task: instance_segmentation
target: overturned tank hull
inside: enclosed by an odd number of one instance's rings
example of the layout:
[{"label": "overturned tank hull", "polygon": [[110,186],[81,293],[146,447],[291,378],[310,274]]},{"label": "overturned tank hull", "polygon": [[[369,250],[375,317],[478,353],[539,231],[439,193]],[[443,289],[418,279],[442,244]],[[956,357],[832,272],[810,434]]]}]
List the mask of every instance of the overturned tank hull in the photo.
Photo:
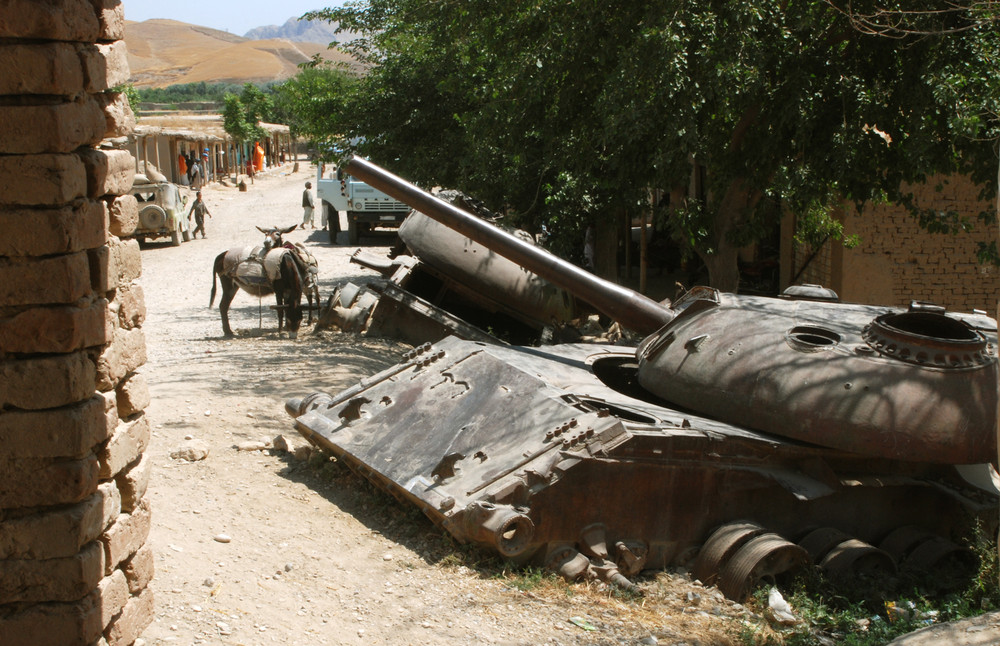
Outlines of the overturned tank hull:
[{"label": "overturned tank hull", "polygon": [[[855,540],[856,560],[891,571],[898,561],[877,546],[903,528],[918,541],[945,540],[947,545],[934,560],[951,559],[963,550],[946,540],[965,531],[972,515],[995,506],[994,496],[967,483],[954,468],[868,458],[740,428],[649,401],[638,386],[635,359],[629,349],[578,344],[524,349],[451,339],[413,351],[404,362],[339,395],[316,393],[286,404],[299,432],[393,495],[416,505],[457,539],[491,548],[504,557],[547,565],[572,578],[589,574],[623,584],[641,569],[693,563],[706,583],[726,575],[725,594],[740,599],[759,578],[817,561],[843,542]],[[845,537],[823,550],[795,545],[817,528]],[[721,527],[736,531],[738,541],[727,535],[727,550],[705,545],[713,530]],[[622,395],[624,389],[644,398]]]},{"label": "overturned tank hull", "polygon": [[401,226],[398,234],[408,253],[387,258],[357,250],[350,260],[380,273],[384,279],[361,286],[347,283],[333,294],[324,313],[326,324],[347,331],[397,338],[417,345],[454,335],[467,339],[500,343],[502,339],[528,344],[536,343],[548,330],[557,329],[592,311],[568,292],[419,212],[412,211]]}]

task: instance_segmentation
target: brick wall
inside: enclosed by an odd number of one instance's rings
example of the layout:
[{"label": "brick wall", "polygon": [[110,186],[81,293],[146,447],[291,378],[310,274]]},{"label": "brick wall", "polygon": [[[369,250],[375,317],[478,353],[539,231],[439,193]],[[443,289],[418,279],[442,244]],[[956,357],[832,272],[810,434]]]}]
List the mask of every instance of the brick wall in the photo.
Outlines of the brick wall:
[{"label": "brick wall", "polygon": [[[852,249],[844,249],[840,243],[827,243],[816,260],[797,282],[819,283],[834,288],[844,301],[884,305],[907,306],[911,300],[929,301],[944,306],[950,311],[970,311],[976,308],[994,314],[1000,292],[1000,273],[995,267],[978,264],[976,257],[978,243],[997,240],[997,225],[988,226],[976,220],[977,213],[996,207],[977,198],[980,189],[963,176],[932,178],[915,190],[920,206],[944,210],[955,210],[975,222],[974,231],[957,235],[927,233],[902,206],[890,205],[867,206],[861,213],[848,206],[841,216],[846,234],[859,236],[862,244]],[[794,252],[795,267],[801,267],[811,250],[797,248]]]},{"label": "brick wall", "polygon": [[135,121],[124,95],[110,90],[129,78],[125,53],[123,7],[119,0],[0,0],[0,232],[0,466],[0,643],[7,645],[131,645],[153,618],[152,553],[146,544],[151,514],[144,495],[151,465],[143,455],[151,430],[143,412],[150,398],[140,367],[145,363],[145,343],[141,327],[145,314],[142,289],[134,283],[142,271],[137,243],[117,238],[135,229],[138,204],[129,196],[135,161],[123,147]]}]

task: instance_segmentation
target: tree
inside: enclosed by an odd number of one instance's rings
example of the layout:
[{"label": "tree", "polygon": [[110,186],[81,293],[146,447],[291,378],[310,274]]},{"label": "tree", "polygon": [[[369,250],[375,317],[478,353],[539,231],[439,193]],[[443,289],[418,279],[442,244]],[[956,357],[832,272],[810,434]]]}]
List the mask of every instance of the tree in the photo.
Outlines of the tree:
[{"label": "tree", "polygon": [[238,95],[228,94],[224,98],[225,106],[223,110],[223,128],[237,143],[247,143],[261,136],[263,131],[256,123],[249,120],[244,106]]},{"label": "tree", "polygon": [[[830,2],[774,0],[645,3],[633,0],[613,6],[593,0],[497,3],[486,0],[428,3],[417,0],[373,0],[313,14],[367,35],[350,47],[370,68],[352,96],[341,131],[365,139],[360,150],[421,181],[459,187],[526,220],[598,221],[640,214],[650,187],[665,189],[671,196],[665,221],[676,238],[704,260],[714,287],[735,291],[739,285],[737,251],[773,225],[785,210],[836,235],[839,230],[826,214],[839,201],[895,200],[915,205],[902,187],[935,172],[965,172],[981,183],[996,163],[991,146],[980,138],[959,135],[974,125],[956,100],[977,83],[974,72],[994,85],[999,74],[989,45],[997,38],[972,9],[929,14],[921,19],[947,38],[924,31],[884,38],[855,29],[851,16]],[[954,214],[924,213],[925,225],[953,230],[966,224]],[[855,15],[875,15],[886,2],[851,2]]]},{"label": "tree", "polygon": [[324,150],[332,149],[341,133],[339,129],[346,120],[345,111],[347,99],[358,82],[357,77],[347,72],[318,61],[301,66],[301,72],[274,89],[274,106],[277,120],[289,125],[293,136],[306,138],[313,145]]}]

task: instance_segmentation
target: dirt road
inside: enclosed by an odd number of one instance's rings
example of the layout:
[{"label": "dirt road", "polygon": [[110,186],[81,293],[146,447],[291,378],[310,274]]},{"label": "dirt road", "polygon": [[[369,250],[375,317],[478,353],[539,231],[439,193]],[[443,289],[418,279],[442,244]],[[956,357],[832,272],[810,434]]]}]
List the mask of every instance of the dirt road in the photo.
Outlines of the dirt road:
[{"label": "dirt road", "polygon": [[[313,170],[307,163],[294,175],[289,165],[259,177],[246,193],[214,184],[203,190],[212,218],[207,220],[207,237],[176,246],[151,245],[143,250],[143,285],[148,311],[145,327],[149,359],[144,369],[154,397],[148,411],[154,430],[150,452],[155,464],[149,491],[153,509],[157,618],[144,635],[145,644],[705,644],[734,643],[743,609],[677,575],[664,574],[643,582],[646,599],[619,599],[598,583],[567,585],[527,573],[506,573],[497,565],[476,566],[486,555],[452,542],[415,510],[403,508],[318,454],[302,463],[286,452],[236,450],[239,444],[295,434],[282,406],[286,398],[321,390],[336,392],[393,363],[408,347],[396,342],[304,329],[296,341],[278,335],[276,317],[265,299],[260,327],[258,300],[241,292],[229,313],[237,338],[223,339],[218,309],[208,307],[213,257],[229,248],[258,242],[263,238],[254,226],[290,225],[301,221],[300,195]],[[347,261],[354,248],[328,244],[325,232],[296,230],[285,239],[306,244],[318,258],[323,298],[343,280],[365,280],[374,274]],[[191,462],[169,456],[181,446],[200,442],[210,450],[206,459]]]}]

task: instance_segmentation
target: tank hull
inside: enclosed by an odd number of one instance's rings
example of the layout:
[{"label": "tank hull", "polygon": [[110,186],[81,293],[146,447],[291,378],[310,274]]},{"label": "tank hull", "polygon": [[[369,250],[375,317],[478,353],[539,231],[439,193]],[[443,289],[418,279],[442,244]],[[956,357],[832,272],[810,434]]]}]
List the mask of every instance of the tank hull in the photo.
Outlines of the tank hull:
[{"label": "tank hull", "polygon": [[486,306],[502,310],[538,329],[548,325],[567,323],[578,315],[575,300],[569,293],[463,235],[415,210],[407,217],[399,231],[400,238],[420,261],[438,276],[448,281],[453,288],[461,291],[464,297],[473,302],[485,300]]},{"label": "tank hull", "polygon": [[390,493],[417,506],[458,540],[483,545],[508,558],[566,569],[583,555],[587,567],[633,573],[638,569],[689,562],[715,527],[747,518],[793,542],[814,527],[833,527],[867,544],[875,544],[900,526],[917,526],[936,535],[960,534],[972,513],[996,503],[989,494],[963,495],[937,485],[943,480],[957,480],[952,468],[878,460],[811,446],[734,426],[624,395],[608,386],[634,387],[634,359],[614,346],[569,345],[534,348],[489,345],[450,338],[414,352],[406,361],[341,394],[317,394],[287,403],[299,432]]}]

